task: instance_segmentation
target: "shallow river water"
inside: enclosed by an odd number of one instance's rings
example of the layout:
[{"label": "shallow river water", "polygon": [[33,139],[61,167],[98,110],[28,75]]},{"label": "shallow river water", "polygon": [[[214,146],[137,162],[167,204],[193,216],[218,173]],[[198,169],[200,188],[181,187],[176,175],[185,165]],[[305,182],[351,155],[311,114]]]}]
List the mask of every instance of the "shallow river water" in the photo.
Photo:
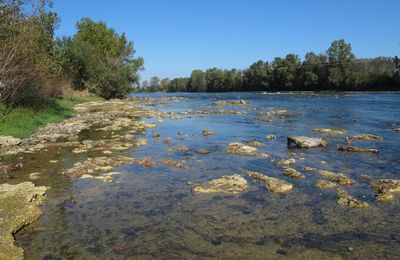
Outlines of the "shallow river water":
[{"label": "shallow river water", "polygon": [[[174,94],[192,99],[155,104],[145,108],[177,112],[189,110],[217,109],[210,104],[218,100],[247,100],[251,105],[221,108],[243,111],[246,115],[185,115],[179,120],[167,119],[155,129],[150,129],[142,136],[150,141],[148,145],[126,151],[125,155],[137,158],[152,157],[157,163],[169,158],[181,161],[187,166],[183,169],[159,165],[151,167],[128,165],[114,169],[121,173],[112,184],[93,179],[66,180],[59,172],[85,157],[62,150],[34,154],[25,162],[32,168],[42,169],[50,159],[59,159],[61,163],[46,166],[47,170],[35,184],[50,186],[43,216],[36,222],[20,231],[16,236],[18,244],[24,248],[27,259],[208,259],[273,259],[277,258],[304,259],[400,259],[400,196],[389,202],[377,203],[369,181],[379,178],[400,178],[400,134],[392,129],[400,127],[400,93],[304,93],[292,94],[222,93],[218,94]],[[294,189],[286,194],[271,194],[263,184],[246,177],[250,187],[244,192],[236,195],[218,194],[194,194],[193,186],[222,176],[238,173],[245,169],[255,171],[286,180],[294,185]],[[346,129],[348,136],[367,133],[382,136],[382,141],[353,141],[353,145],[379,149],[379,154],[352,153],[337,151],[336,146],[344,143],[344,136],[329,136],[328,148],[300,149],[288,148],[286,142],[287,135],[325,136],[314,132],[314,128]],[[336,191],[316,188],[315,183],[322,177],[316,173],[302,171],[300,165],[344,173],[356,181],[355,185],[343,187],[351,196],[371,204],[368,208],[355,209],[342,206],[336,202]],[[226,154],[226,145],[231,142],[243,142],[255,140],[265,143],[257,150],[271,155],[268,159]],[[302,180],[289,179],[281,173],[281,167],[271,160],[295,158],[297,162],[293,167],[306,175]],[[292,116],[263,121],[254,119],[261,113],[272,109],[287,109]],[[171,146],[188,146],[189,152],[166,152]],[[217,134],[206,137],[200,133],[205,129],[215,130]],[[201,148],[211,150],[205,156],[192,151]],[[277,135],[275,140],[266,140],[265,136],[270,134]],[[146,96],[157,97],[170,94],[142,94]],[[151,136],[155,131],[162,135],[158,139]],[[162,138],[170,138],[170,144],[163,144]],[[94,138],[94,134],[89,132],[86,137]],[[12,182],[19,182],[19,176]],[[156,119],[145,119],[152,122]]]}]

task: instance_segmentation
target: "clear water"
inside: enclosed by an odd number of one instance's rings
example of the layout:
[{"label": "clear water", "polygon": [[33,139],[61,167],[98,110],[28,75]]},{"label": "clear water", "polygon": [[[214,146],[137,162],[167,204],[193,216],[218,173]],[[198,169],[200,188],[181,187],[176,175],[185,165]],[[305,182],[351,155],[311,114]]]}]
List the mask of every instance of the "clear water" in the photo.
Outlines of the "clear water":
[{"label": "clear water", "polygon": [[[167,120],[145,134],[149,141],[147,146],[129,150],[126,154],[136,158],[153,157],[158,163],[166,159],[183,160],[187,167],[182,169],[165,166],[146,168],[139,165],[129,165],[114,169],[124,173],[116,177],[116,182],[108,184],[92,179],[82,179],[70,182],[63,178],[59,172],[85,157],[65,151],[50,151],[24,158],[31,171],[47,169],[34,184],[51,186],[42,218],[17,234],[17,242],[25,249],[27,259],[144,259],[263,258],[319,259],[330,258],[379,259],[400,259],[400,196],[390,203],[377,203],[366,175],[372,178],[400,178],[400,134],[392,130],[400,126],[400,93],[323,93],[316,95],[309,93],[263,95],[259,93],[222,93],[217,94],[179,94],[193,100],[160,103],[148,108],[176,112],[192,109],[215,109],[209,105],[216,100],[248,100],[251,106],[227,108],[248,112],[246,115],[195,115],[190,118],[183,116],[182,120]],[[291,180],[281,174],[281,168],[270,160],[288,158],[290,152],[295,152],[297,162],[293,167],[301,171],[300,165],[347,173],[357,184],[344,188],[354,197],[370,203],[371,207],[363,209],[350,209],[337,204],[335,191],[315,188],[315,182],[320,178],[319,174],[303,172],[306,176],[304,180]],[[286,195],[271,194],[261,183],[248,179],[250,185],[246,192],[236,195],[213,194],[209,195],[193,194],[191,183],[202,183],[221,176],[239,173],[244,168],[288,180],[295,188]],[[311,130],[317,127],[349,130],[349,135],[369,133],[383,136],[383,141],[353,141],[356,145],[380,149],[379,155],[345,153],[336,150],[336,145],[343,143],[344,136],[330,137],[329,148],[305,149],[287,149],[285,138],[289,135],[320,136]],[[224,151],[229,142],[255,140],[266,143],[258,150],[272,155],[266,159],[230,155]],[[267,122],[254,119],[257,115],[273,108],[289,109],[293,116]],[[191,150],[185,154],[181,152],[167,153],[169,146],[188,146]],[[170,144],[157,143],[150,135],[155,131],[161,133],[161,138],[170,138]],[[203,129],[215,130],[218,134],[206,137],[200,134]],[[200,148],[210,149],[211,153],[203,156],[192,151]],[[277,135],[276,140],[266,141],[264,137],[269,134]],[[50,159],[57,159],[61,162],[55,165],[45,164]],[[157,94],[141,94],[154,97],[169,95]],[[184,136],[177,135],[177,131],[184,131]],[[20,181],[23,173],[13,181]]]}]

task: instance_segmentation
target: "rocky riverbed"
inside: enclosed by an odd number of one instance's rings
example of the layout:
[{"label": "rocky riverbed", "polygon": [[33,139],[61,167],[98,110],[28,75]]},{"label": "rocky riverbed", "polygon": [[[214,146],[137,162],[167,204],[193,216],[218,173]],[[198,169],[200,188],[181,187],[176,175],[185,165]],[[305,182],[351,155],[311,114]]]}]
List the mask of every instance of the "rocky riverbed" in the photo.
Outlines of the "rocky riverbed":
[{"label": "rocky riverbed", "polygon": [[343,111],[325,108],[342,101],[341,108],[348,106],[348,96],[340,97],[338,102],[334,96],[287,95],[271,97],[254,94],[239,96],[210,95],[205,97],[200,94],[179,97],[166,95],[84,103],[74,107],[80,114],[58,124],[47,125],[29,138],[0,137],[0,195],[4,199],[0,207],[0,220],[9,227],[1,229],[0,237],[6,242],[0,252],[19,260],[24,247],[28,259],[55,258],[104,258],[117,259],[130,257],[157,258],[208,258],[242,256],[262,256],[272,258],[285,255],[291,258],[353,258],[385,256],[396,258],[400,253],[395,247],[400,241],[396,233],[399,229],[398,220],[400,181],[397,173],[400,169],[395,156],[398,151],[395,140],[400,136],[396,129],[396,110],[388,106],[385,111],[369,112],[368,116],[354,108]]}]

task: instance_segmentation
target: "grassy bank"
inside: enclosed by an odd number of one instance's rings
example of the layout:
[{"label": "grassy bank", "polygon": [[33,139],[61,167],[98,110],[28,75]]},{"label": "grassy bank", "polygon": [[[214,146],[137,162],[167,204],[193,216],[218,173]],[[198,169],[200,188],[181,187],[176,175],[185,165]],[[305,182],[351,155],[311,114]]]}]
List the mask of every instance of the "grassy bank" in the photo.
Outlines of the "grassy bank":
[{"label": "grassy bank", "polygon": [[101,97],[93,96],[88,97],[84,97],[65,99],[56,99],[56,100],[39,103],[32,105],[27,105],[21,106],[11,109],[7,109],[2,105],[0,103],[0,135],[9,135],[20,138],[23,138],[28,136],[35,132],[39,127],[49,123],[57,123],[76,114],[76,112],[73,108],[74,105],[85,102],[103,100]]}]

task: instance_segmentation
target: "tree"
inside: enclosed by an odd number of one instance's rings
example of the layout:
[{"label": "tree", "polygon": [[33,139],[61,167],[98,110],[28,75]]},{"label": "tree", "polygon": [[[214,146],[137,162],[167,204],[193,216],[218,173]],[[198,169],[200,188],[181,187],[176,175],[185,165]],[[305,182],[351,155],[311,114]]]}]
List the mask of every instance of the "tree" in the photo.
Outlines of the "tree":
[{"label": "tree", "polygon": [[298,55],[292,54],[288,54],[284,59],[280,58],[275,58],[272,64],[273,71],[272,74],[272,80],[274,88],[278,87],[284,90],[289,90],[297,88],[300,84],[299,73],[301,64]]},{"label": "tree", "polygon": [[[57,15],[49,11],[51,7],[51,2],[42,0],[0,0],[0,80],[1,84],[0,93],[0,102],[9,106],[14,106],[28,101],[57,96],[60,92],[57,86],[58,72],[53,56],[53,33],[58,21]],[[25,6],[29,3],[33,6],[28,12]]]},{"label": "tree", "polygon": [[149,82],[150,91],[153,92],[158,91],[160,86],[160,79],[158,77],[154,76],[150,78],[150,84]]},{"label": "tree", "polygon": [[132,85],[138,83],[139,77],[138,72],[143,69],[143,58],[134,58],[135,51],[132,42],[128,41],[124,33],[120,35],[113,30],[107,27],[106,23],[102,22],[95,22],[87,18],[84,18],[77,23],[77,33],[71,38],[66,38],[59,40],[58,49],[60,62],[66,75],[70,75],[73,85],[75,89],[89,89],[90,91],[100,95],[107,99],[117,97],[122,97],[132,91]]},{"label": "tree", "polygon": [[193,92],[202,92],[206,90],[206,74],[201,70],[195,70],[191,72],[190,82],[188,87],[188,91]]},{"label": "tree", "polygon": [[346,43],[342,38],[341,40],[337,40],[331,43],[331,45],[326,53],[330,64],[329,73],[328,79],[331,86],[335,88],[341,87],[344,88],[354,85],[353,68],[354,68],[353,63],[355,59],[355,55],[352,53],[352,49],[351,44]]},{"label": "tree", "polygon": [[245,83],[247,90],[265,90],[269,87],[271,82],[270,81],[272,73],[272,70],[270,65],[268,62],[264,62],[260,60],[251,65],[244,73],[244,77]]},{"label": "tree", "polygon": [[327,65],[327,57],[323,54],[318,55],[313,52],[309,52],[305,55],[305,59],[302,64],[301,69],[301,78],[302,84],[307,90],[311,90],[320,88],[324,88],[326,86],[327,76],[326,63]]},{"label": "tree", "polygon": [[168,90],[168,86],[170,82],[170,79],[169,78],[165,78],[161,80],[160,85],[160,91],[163,91],[164,92]]}]

